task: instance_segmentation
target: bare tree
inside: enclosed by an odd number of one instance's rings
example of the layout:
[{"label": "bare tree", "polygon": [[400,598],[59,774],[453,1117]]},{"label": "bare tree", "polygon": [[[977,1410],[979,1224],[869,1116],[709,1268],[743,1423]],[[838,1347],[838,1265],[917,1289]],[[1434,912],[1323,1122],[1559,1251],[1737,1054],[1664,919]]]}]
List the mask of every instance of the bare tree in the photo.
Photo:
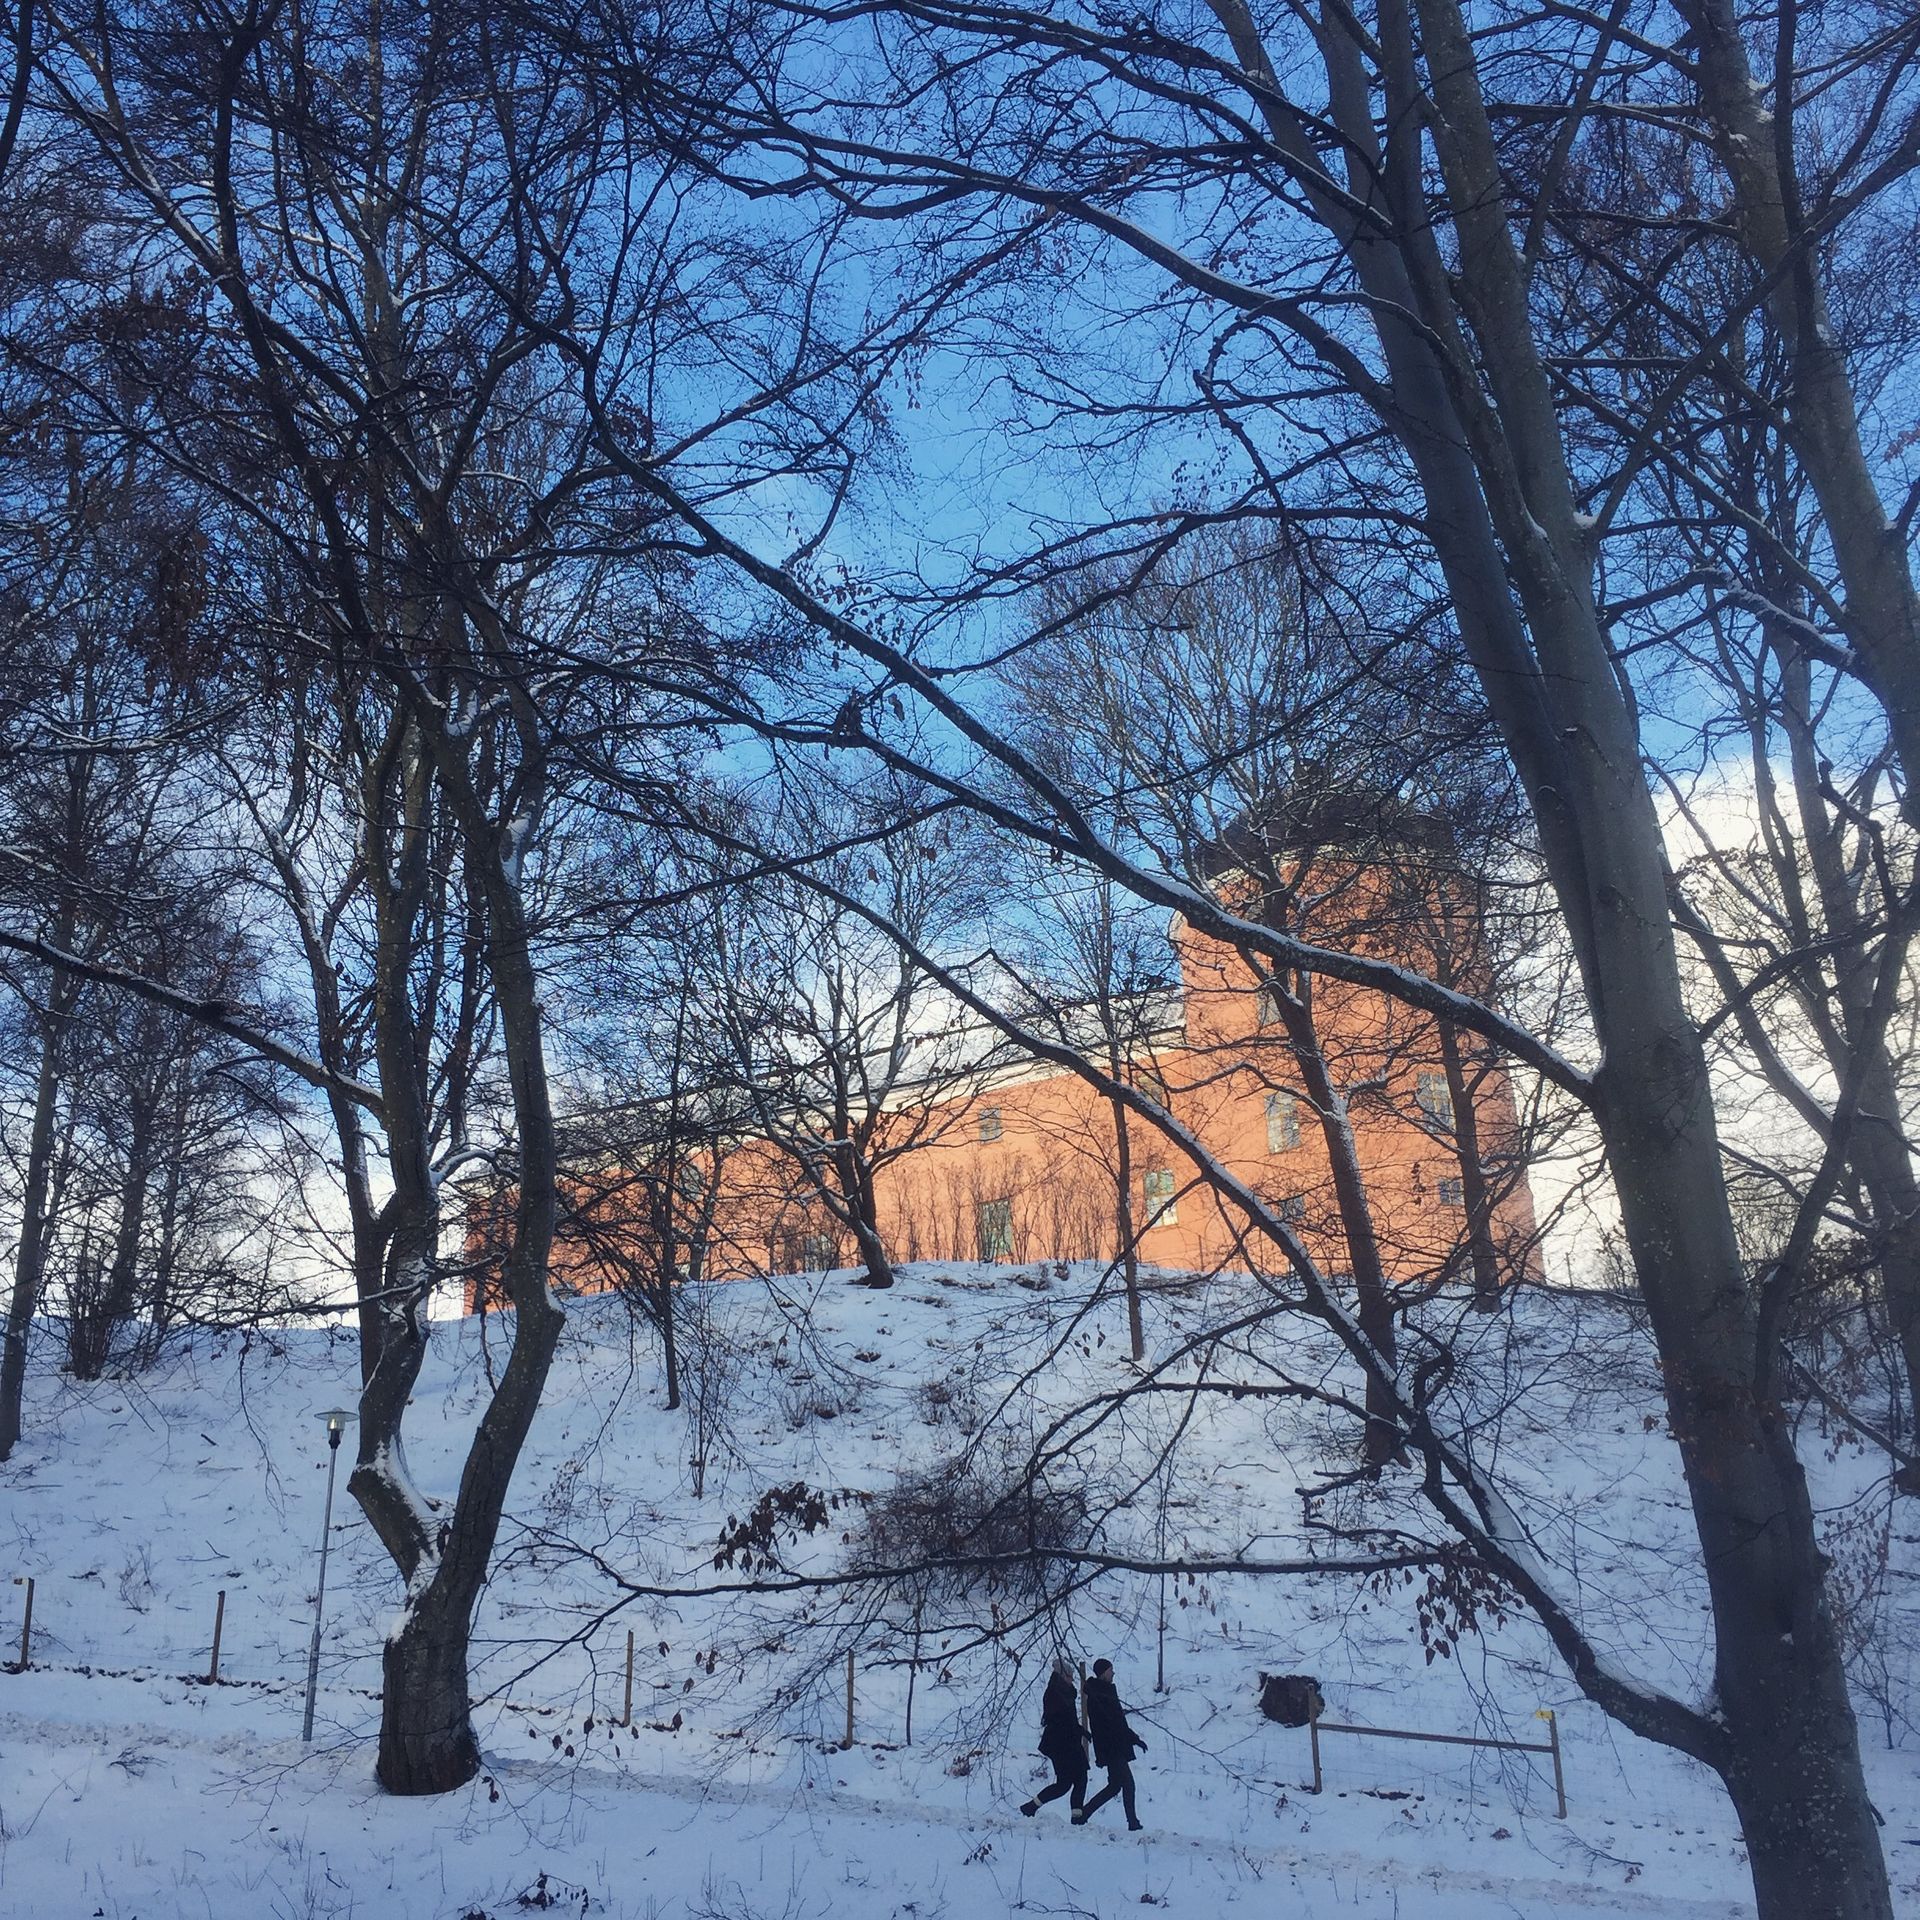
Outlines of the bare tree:
[{"label": "bare tree", "polygon": [[[157,362],[148,337],[127,344],[116,383],[87,391],[117,427],[154,436],[244,538],[300,583],[277,641],[297,735],[327,759],[326,797],[346,800],[351,891],[314,898],[288,840],[311,797],[298,786],[258,820],[312,971],[323,1054],[352,1044],[329,932],[350,907],[365,937],[365,1033],[379,1088],[372,1102],[389,1191],[375,1216],[380,1272],[355,1276],[380,1325],[361,1395],[360,1451],[350,1485],[405,1582],[406,1600],[386,1647],[379,1777],[396,1793],[440,1792],[479,1766],[467,1705],[466,1642],[514,1465],[536,1407],[562,1319],[545,1286],[558,1192],[527,887],[551,790],[551,724],[523,637],[541,626],[533,586],[553,565],[529,531],[557,524],[574,480],[563,431],[529,365],[526,335],[489,315],[490,275],[528,271],[535,241],[513,227],[513,177],[449,160],[506,137],[507,96],[467,88],[475,25],[439,10],[404,24],[339,12],[233,21],[127,21],[69,38],[60,88],[159,244],[216,284],[231,320],[222,360],[204,334],[189,361]],[[454,1499],[444,1510],[413,1484],[400,1438],[426,1347],[425,1307],[437,1281],[440,1182],[469,1148],[462,1095],[482,1003],[499,1023],[517,1193],[504,1279],[517,1313],[508,1364],[477,1422]],[[578,157],[560,131],[526,165],[553,164],[554,208]],[[362,1175],[368,1144],[356,1112],[339,1129],[350,1181]],[[441,962],[476,957],[484,937],[487,967],[443,992]],[[170,104],[189,71],[197,109],[181,121]],[[414,277],[447,269],[433,299],[412,298]],[[147,395],[138,421],[119,402],[129,389]],[[214,390],[235,394],[238,407],[208,408]]]},{"label": "bare tree", "polygon": [[[22,997],[24,1054],[34,1062],[21,1108],[23,1139],[18,1157],[20,1226],[0,1367],[0,1459],[19,1438],[29,1330],[44,1300],[62,1207],[76,1162],[80,1078],[103,1050],[138,1070],[139,1059],[111,1045],[112,1016],[78,972],[26,956],[35,948],[111,964],[143,966],[189,913],[187,898],[210,883],[187,854],[197,823],[191,751],[219,691],[195,684],[191,652],[196,606],[175,589],[191,536],[155,487],[150,462],[114,460],[98,443],[75,433],[50,458],[33,462],[41,518],[15,530],[40,567],[24,571],[11,597],[21,636],[12,659],[0,882],[13,988]],[[125,1157],[129,1192],[145,1194],[145,1147]]]},{"label": "bare tree", "polygon": [[[1097,567],[1079,589],[1085,613],[1060,600],[1045,639],[1021,655],[1015,670],[1025,711],[1043,719],[1049,760],[1073,770],[1077,803],[1196,886],[1222,893],[1238,911],[1298,939],[1409,964],[1447,986],[1497,1002],[1489,900],[1493,862],[1514,894],[1527,886],[1523,841],[1506,786],[1486,763],[1485,716],[1467,690],[1436,674],[1416,699],[1378,674],[1383,637],[1363,624],[1353,589],[1346,621],[1319,602],[1313,559],[1245,532],[1197,539],[1151,575]],[[1446,1091],[1404,1101],[1404,1115],[1457,1164],[1465,1239],[1483,1304],[1521,1269],[1495,1247],[1496,1187],[1478,1137],[1504,1089],[1451,1023],[1361,1015],[1339,985],[1318,986],[1311,968],[1274,969],[1247,953],[1246,983],[1260,982],[1257,1030],[1230,1030],[1214,1051],[1247,1055],[1285,1132],[1304,1121],[1320,1135],[1342,1250],[1364,1330],[1385,1357],[1394,1354],[1394,1288],[1388,1274],[1390,1219],[1374,1193],[1363,1147],[1366,1111],[1389,1112],[1401,1082],[1419,1092],[1421,1071],[1445,1073]],[[1368,1458],[1377,1468],[1399,1444],[1385,1409],[1368,1427]]]},{"label": "bare tree", "polygon": [[657,1330],[661,1345],[665,1405],[682,1406],[681,1301],[708,1279],[710,1259],[727,1270],[730,1215],[740,1199],[729,1187],[729,1156],[751,1128],[750,1103],[737,1092],[723,995],[715,987],[708,925],[700,903],[649,916],[644,932],[632,928],[581,982],[579,1022],[587,1031],[572,1047],[575,1090],[562,1119],[563,1182],[562,1265],[585,1285],[611,1287]]},{"label": "bare tree", "polygon": [[[66,1322],[67,1365],[79,1379],[149,1362],[172,1328],[187,1326],[255,1324],[265,1311],[294,1304],[296,1289],[274,1286],[260,1270],[288,1194],[254,1192],[287,1163],[281,1100],[257,1065],[243,1070],[231,1046],[182,1013],[95,989],[74,1051],[72,1096],[88,1161],[90,1205],[80,1208],[70,1186],[50,1275]],[[190,889],[151,856],[140,866],[143,892],[170,883],[180,891],[143,916],[138,943],[122,939],[120,946],[143,972],[163,973],[199,997],[247,1005],[261,999],[261,952],[232,921],[237,892],[203,871]]]},{"label": "bare tree", "polygon": [[[1775,1348],[1734,1232],[1708,1065],[1685,991],[1631,680],[1616,654],[1596,572],[1618,508],[1648,464],[1665,458],[1660,384],[1623,421],[1559,383],[1561,336],[1535,265],[1581,133],[1650,60],[1662,84],[1687,67],[1618,16],[1573,16],[1581,81],[1567,104],[1559,32],[1520,18],[1476,35],[1453,0],[1264,21],[1235,0],[1212,0],[1209,20],[1158,13],[1130,20],[940,0],[890,12],[774,8],[750,57],[764,69],[751,103],[719,103],[725,137],[760,143],[741,184],[912,221],[931,274],[964,252],[1000,290],[1047,258],[1056,290],[1097,280],[1131,307],[1162,349],[1137,387],[1117,368],[1100,388],[1008,326],[997,336],[1061,417],[1111,441],[1122,416],[1143,431],[1166,412],[1165,354],[1185,359],[1196,398],[1175,417],[1210,420],[1244,475],[1237,498],[1072,529],[1063,543],[1152,544],[1235,507],[1348,526],[1403,545],[1444,592],[1452,626],[1525,791],[1599,1051],[1592,1074],[1544,1055],[1540,1038],[1389,961],[1311,956],[1316,974],[1366,978],[1535,1064],[1593,1115],[1658,1345],[1711,1595],[1716,1690],[1710,1711],[1627,1677],[1597,1659],[1486,1488],[1430,1492],[1547,1620],[1581,1685],[1612,1714],[1717,1769],[1744,1820],[1762,1914],[1888,1917],[1892,1903],[1824,1587],[1822,1549],[1780,1391]],[[1015,752],[953,683],[718,524],[656,467],[643,472],[602,415],[603,442],[649,497],[673,500],[711,546],[901,687],[1034,798],[1029,829],[1070,843],[1104,871],[1127,867],[1041,766]],[[1286,936],[1248,937],[1225,912],[1135,866],[1129,882],[1282,964],[1301,956]],[[1893,128],[1902,37],[1868,32],[1872,125]],[[1834,209],[1863,205],[1910,164],[1903,152],[1875,171],[1872,139],[1846,146],[1853,181]],[[1355,1327],[1351,1347],[1370,1377],[1398,1391],[1395,1358]],[[1059,544],[996,567],[982,588],[1042,576]],[[1896,702],[1899,663],[1876,641],[1876,683]],[[949,135],[959,125],[985,130],[960,152]],[[904,729],[881,745],[914,757]]]},{"label": "bare tree", "polygon": [[[756,1132],[789,1156],[806,1194],[855,1245],[868,1287],[893,1285],[893,1257],[882,1234],[880,1195],[886,1171],[964,1122],[965,1095],[981,1066],[978,1028],[961,1022],[910,951],[880,927],[897,929],[911,942],[941,949],[978,921],[979,888],[975,841],[948,816],[897,827],[876,795],[855,796],[844,802],[814,800],[790,832],[806,865],[798,877],[764,879],[753,887],[742,923],[730,937],[716,927],[715,945],[738,1095],[751,1109]],[[817,885],[822,880],[871,904],[869,920],[852,920]]]},{"label": "bare tree", "polygon": [[[400,1794],[446,1791],[479,1767],[466,1689],[469,1625],[563,1320],[548,1283],[560,1206],[559,1144],[541,999],[553,881],[570,853],[564,816],[589,801],[677,818],[685,729],[738,699],[738,664],[780,647],[753,635],[730,655],[690,612],[668,529],[593,457],[576,357],[654,382],[650,430],[732,474],[844,466],[866,372],[822,342],[791,267],[709,224],[681,189],[676,152],[567,75],[533,10],[499,15],[452,1],[400,17],[346,0],[306,0],[264,12],[129,10],[60,21],[47,83],[66,122],[86,133],[159,295],[141,324],[112,331],[70,380],[70,405],[99,431],[157,451],[193,498],[255,620],[242,636],[253,722],[230,757],[267,873],[313,987],[311,1042],[273,1054],[327,1094],[354,1217],[350,1266],[363,1317],[359,1452],[350,1486],[398,1571],[405,1599],[386,1645],[378,1777]],[[441,1277],[442,1183],[479,1156],[505,1176],[498,1269],[514,1333],[449,1497],[429,1497],[408,1470],[402,1428],[428,1342],[427,1304]],[[661,59],[698,69],[708,51],[661,42]],[[164,1000],[164,982],[118,983]]]},{"label": "bare tree", "polygon": [[[1163,931],[1103,875],[1074,886],[1059,868],[1044,860],[1034,862],[1027,883],[1038,928],[1022,940],[1017,1003],[1024,1018],[1047,1028],[1064,1042],[1092,1049],[1114,1085],[1132,1084],[1165,1106],[1172,1096],[1157,1050],[1171,989],[1172,957]],[[1145,1358],[1146,1340],[1140,1289],[1140,1235],[1153,1210],[1135,1208],[1135,1125],[1125,1100],[1112,1096],[1105,1101],[1111,1136],[1083,1143],[1064,1133],[1050,1144],[1056,1152],[1079,1147],[1097,1162],[1111,1189],[1112,1236],[1127,1306],[1130,1352],[1136,1363]]]}]

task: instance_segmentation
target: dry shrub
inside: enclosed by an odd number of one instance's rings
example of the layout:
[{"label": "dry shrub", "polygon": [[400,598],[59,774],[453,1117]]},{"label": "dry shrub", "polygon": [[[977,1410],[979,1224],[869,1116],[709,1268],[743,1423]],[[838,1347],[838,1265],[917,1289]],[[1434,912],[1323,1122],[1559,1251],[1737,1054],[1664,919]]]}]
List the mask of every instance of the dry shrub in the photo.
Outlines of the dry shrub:
[{"label": "dry shrub", "polygon": [[895,1574],[925,1605],[993,1594],[1037,1603],[1059,1589],[1071,1569],[1071,1556],[1088,1545],[1091,1521],[1083,1491],[1034,1483],[1023,1460],[970,1449],[921,1471],[905,1474],[866,1502],[849,1549],[852,1566],[878,1575]]}]

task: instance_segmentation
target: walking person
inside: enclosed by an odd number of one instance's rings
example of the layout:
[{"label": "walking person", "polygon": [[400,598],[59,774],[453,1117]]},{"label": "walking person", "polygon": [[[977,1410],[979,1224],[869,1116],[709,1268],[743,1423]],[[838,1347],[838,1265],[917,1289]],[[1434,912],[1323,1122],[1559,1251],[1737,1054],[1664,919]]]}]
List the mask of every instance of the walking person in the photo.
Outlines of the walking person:
[{"label": "walking person", "polygon": [[1148,1744],[1130,1728],[1114,1682],[1112,1662],[1104,1659],[1096,1662],[1086,1685],[1086,1718],[1096,1760],[1106,1771],[1106,1785],[1071,1816],[1075,1825],[1085,1824],[1100,1808],[1117,1795],[1121,1797],[1129,1831],[1142,1830],[1136,1809],[1135,1786],[1131,1765],[1135,1751],[1145,1752]]},{"label": "walking person", "polygon": [[1068,1794],[1076,1817],[1084,1803],[1088,1774],[1085,1730],[1081,1726],[1072,1668],[1064,1657],[1057,1655],[1042,1698],[1039,1752],[1053,1764],[1055,1781],[1023,1804],[1019,1810],[1028,1817],[1036,1815],[1041,1805]]}]

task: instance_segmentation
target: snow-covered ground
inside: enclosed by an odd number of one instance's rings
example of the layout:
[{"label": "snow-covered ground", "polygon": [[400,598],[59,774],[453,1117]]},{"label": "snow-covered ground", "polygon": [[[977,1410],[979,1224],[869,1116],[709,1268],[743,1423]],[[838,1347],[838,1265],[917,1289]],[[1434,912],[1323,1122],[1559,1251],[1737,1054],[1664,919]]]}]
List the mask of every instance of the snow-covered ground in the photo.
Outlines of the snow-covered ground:
[{"label": "snow-covered ground", "polygon": [[[504,1919],[528,1911],[706,1920],[1276,1911],[1308,1920],[1578,1915],[1736,1916],[1752,1911],[1736,1822],[1709,1775],[1618,1730],[1580,1701],[1530,1620],[1486,1618],[1429,1661],[1415,1615],[1426,1582],[1104,1573],[1069,1601],[1066,1649],[1083,1663],[1106,1653],[1149,1749],[1138,1769],[1146,1833],[1126,1834],[1116,1805],[1081,1832],[1053,1805],[1029,1822],[1016,1809],[1043,1771],[1032,1751],[1038,1689],[1057,1629],[1017,1590],[930,1597],[811,1594],[687,1594],[752,1577],[713,1565],[721,1528],[776,1484],[885,1496],[900,1475],[964,1454],[982,1483],[1061,1415],[1132,1380],[1121,1309],[1093,1273],[911,1267],[890,1294],[817,1278],[719,1288],[688,1359],[714,1410],[703,1493],[693,1493],[694,1424],[662,1408],[655,1346],[616,1300],[579,1302],[520,1476],[475,1646],[485,1777],[438,1802],[390,1801],[370,1781],[380,1635],[396,1584],[343,1486],[336,1507],[316,1741],[298,1738],[326,1455],[316,1410],[353,1400],[354,1349],[345,1335],[300,1330],[184,1348],[140,1380],[81,1386],[41,1373],[5,1487],[4,1576],[35,1577],[32,1668],[0,1677],[0,1915]],[[1511,1319],[1462,1319],[1475,1355],[1453,1385],[1613,1656],[1664,1684],[1698,1690],[1703,1657],[1684,1503],[1642,1346],[1612,1308],[1536,1300]],[[1279,1559],[1303,1550],[1298,1488],[1340,1461],[1350,1435],[1295,1399],[1154,1394],[1067,1423],[1048,1482],[1113,1551]],[[1916,1522],[1880,1504],[1867,1461],[1805,1436],[1848,1593],[1859,1587],[1862,1739],[1900,1898],[1920,1914]],[[1543,1756],[1326,1735],[1324,1793],[1311,1794],[1308,1737],[1259,1715],[1261,1671],[1318,1674],[1334,1721],[1539,1741],[1558,1712],[1571,1814],[1559,1821]],[[409,1421],[409,1458],[428,1490],[450,1486],[466,1424],[502,1349],[499,1322],[443,1321]],[[1234,1313],[1233,1281],[1149,1302],[1155,1353]],[[789,1566],[829,1571],[869,1521],[850,1501],[813,1537],[779,1541]],[[1397,1488],[1325,1502],[1322,1515],[1380,1528],[1424,1524]],[[25,1588],[0,1584],[0,1649],[11,1659]],[[204,1685],[217,1591],[226,1591],[220,1686]],[[1213,1378],[1255,1379],[1259,1350],[1213,1355]],[[855,1746],[842,1751],[846,1648],[855,1650]],[[620,1727],[628,1630],[637,1643],[633,1727]],[[1331,1366],[1293,1334],[1295,1371]],[[682,1595],[621,1597],[620,1579]]]}]

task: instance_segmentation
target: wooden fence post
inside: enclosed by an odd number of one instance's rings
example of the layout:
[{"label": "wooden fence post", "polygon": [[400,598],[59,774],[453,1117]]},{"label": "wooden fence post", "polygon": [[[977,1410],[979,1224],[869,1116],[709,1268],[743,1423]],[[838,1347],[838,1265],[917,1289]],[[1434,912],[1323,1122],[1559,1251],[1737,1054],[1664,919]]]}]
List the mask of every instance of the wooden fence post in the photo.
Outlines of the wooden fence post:
[{"label": "wooden fence post", "polygon": [[17,1671],[26,1671],[30,1661],[30,1644],[36,1581],[33,1576],[15,1577],[15,1585],[24,1584],[25,1590],[24,1606]]},{"label": "wooden fence post", "polygon": [[843,1750],[851,1749],[854,1743],[854,1708],[855,1662],[854,1651],[849,1647],[846,1656],[846,1707],[845,1730],[842,1746]]},{"label": "wooden fence post", "polygon": [[1547,1720],[1549,1731],[1549,1740],[1557,1802],[1557,1817],[1564,1820],[1567,1816],[1567,1807],[1561,1750],[1556,1715],[1552,1709],[1537,1710],[1536,1717]]},{"label": "wooden fence post", "polygon": [[627,1727],[632,1726],[635,1647],[635,1630],[628,1629],[626,1639],[625,1692],[623,1715],[620,1725]]},{"label": "wooden fence post", "polygon": [[905,1709],[905,1744],[910,1748],[913,1743],[913,1711],[922,1633],[922,1613],[921,1602],[915,1601],[913,1651],[909,1666],[909,1676]]},{"label": "wooden fence post", "polygon": [[206,1678],[209,1685],[217,1683],[223,1630],[226,1593],[223,1589],[218,1591],[210,1661]]},{"label": "wooden fence post", "polygon": [[1318,1795],[1323,1789],[1323,1779],[1319,1735],[1319,1713],[1317,1709],[1310,1713],[1309,1726],[1313,1778],[1311,1791]]}]

